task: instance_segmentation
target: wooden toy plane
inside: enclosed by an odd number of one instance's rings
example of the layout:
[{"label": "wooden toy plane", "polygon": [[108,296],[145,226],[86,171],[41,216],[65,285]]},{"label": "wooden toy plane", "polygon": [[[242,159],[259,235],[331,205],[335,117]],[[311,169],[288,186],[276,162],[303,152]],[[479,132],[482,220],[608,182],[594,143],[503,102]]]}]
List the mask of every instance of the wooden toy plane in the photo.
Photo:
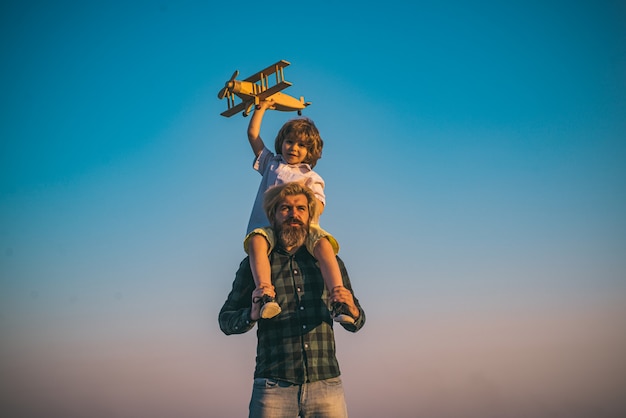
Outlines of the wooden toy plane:
[{"label": "wooden toy plane", "polygon": [[[227,98],[227,110],[220,114],[228,118],[241,111],[244,117],[249,115],[253,106],[257,105],[263,100],[270,98],[274,100],[274,105],[272,109],[282,111],[297,111],[300,116],[304,108],[310,105],[310,102],[305,102],[302,96],[299,100],[294,97],[280,92],[282,90],[292,85],[292,83],[285,81],[283,68],[291,64],[288,61],[282,60],[241,81],[235,79],[240,72],[236,70],[217,95],[219,99]],[[270,87],[269,76],[276,73],[276,82]],[[235,105],[235,96],[240,98],[241,102]]]}]

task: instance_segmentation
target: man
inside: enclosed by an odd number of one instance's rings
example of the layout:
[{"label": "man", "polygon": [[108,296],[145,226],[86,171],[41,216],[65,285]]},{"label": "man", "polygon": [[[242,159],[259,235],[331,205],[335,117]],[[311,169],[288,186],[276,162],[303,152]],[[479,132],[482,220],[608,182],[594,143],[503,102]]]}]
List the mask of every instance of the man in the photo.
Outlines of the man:
[{"label": "man", "polygon": [[336,288],[329,296],[316,260],[304,246],[308,232],[308,225],[316,210],[316,198],[310,189],[299,183],[287,183],[268,190],[265,195],[264,208],[278,240],[278,244],[269,255],[272,274],[273,295],[283,311],[275,318],[259,320],[263,289],[256,289],[247,258],[242,261],[236,275],[233,287],[219,315],[220,328],[226,335],[243,333],[252,329],[258,320],[256,365],[249,417],[281,418],[310,417],[344,418],[348,416],[335,349],[333,323],[328,307],[332,303],[343,304],[355,320],[354,324],[340,324],[348,331],[357,332],[365,324],[365,313],[352,293],[350,281],[343,262],[338,258],[344,286]]}]

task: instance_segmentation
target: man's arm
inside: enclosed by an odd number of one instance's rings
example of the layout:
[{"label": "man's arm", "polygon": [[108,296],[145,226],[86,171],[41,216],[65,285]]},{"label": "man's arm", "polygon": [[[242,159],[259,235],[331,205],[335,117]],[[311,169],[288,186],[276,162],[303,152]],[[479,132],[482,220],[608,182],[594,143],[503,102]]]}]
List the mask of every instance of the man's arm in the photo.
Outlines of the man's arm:
[{"label": "man's arm", "polygon": [[[232,289],[219,313],[218,320],[220,328],[226,335],[245,333],[254,327],[256,321],[251,318],[256,313],[252,311],[252,294],[255,287],[252,277],[248,257],[241,262],[234,281]],[[257,306],[255,311],[259,309]]]},{"label": "man's arm", "polygon": [[365,313],[358,300],[354,295],[349,276],[348,275],[347,270],[342,260],[338,256],[337,259],[343,279],[344,289],[335,289],[335,293],[330,297],[334,297],[336,301],[346,303],[355,319],[355,324],[341,324],[345,329],[351,332],[355,332],[359,330],[364,326],[366,318]]},{"label": "man's arm", "polygon": [[260,136],[260,131],[262,120],[266,110],[273,108],[274,104],[273,100],[264,100],[258,105],[253,113],[249,123],[247,134],[249,142],[256,158],[259,156],[265,147],[264,143]]}]

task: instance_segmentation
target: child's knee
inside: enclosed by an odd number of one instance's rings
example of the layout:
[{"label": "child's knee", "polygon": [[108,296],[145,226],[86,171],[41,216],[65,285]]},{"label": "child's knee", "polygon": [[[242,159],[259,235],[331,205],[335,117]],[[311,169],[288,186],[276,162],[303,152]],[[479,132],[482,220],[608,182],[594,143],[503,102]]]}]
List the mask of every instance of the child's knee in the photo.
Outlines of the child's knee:
[{"label": "child's knee", "polygon": [[249,242],[249,247],[253,250],[260,250],[267,251],[267,248],[269,245],[268,239],[265,236],[261,234],[254,234],[250,237]]},{"label": "child's knee", "polygon": [[263,251],[268,254],[270,253],[274,245],[273,242],[274,239],[271,231],[267,231],[263,228],[259,228],[249,233],[244,240],[244,249],[246,253],[256,252]]},{"label": "child's knee", "polygon": [[315,250],[318,251],[328,251],[328,250],[332,251],[332,246],[330,242],[327,238],[328,237],[320,237],[315,241],[314,246]]},{"label": "child's knee", "polygon": [[338,244],[331,235],[323,235],[318,237],[313,243],[312,248],[314,255],[321,254],[330,254],[335,255],[339,252],[339,248]]}]

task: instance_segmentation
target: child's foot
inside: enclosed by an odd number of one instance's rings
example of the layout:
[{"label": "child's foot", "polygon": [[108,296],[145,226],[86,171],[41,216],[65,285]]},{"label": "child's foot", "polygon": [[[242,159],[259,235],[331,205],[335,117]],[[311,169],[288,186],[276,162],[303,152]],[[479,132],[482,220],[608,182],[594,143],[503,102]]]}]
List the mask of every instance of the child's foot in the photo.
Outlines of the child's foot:
[{"label": "child's foot", "polygon": [[275,300],[275,298],[268,295],[264,295],[257,299],[261,302],[260,315],[261,319],[269,319],[274,317],[279,314],[282,310],[280,306]]},{"label": "child's foot", "polygon": [[342,324],[354,324],[355,320],[350,313],[348,306],[344,303],[334,302],[331,306],[331,315],[333,318],[333,320]]}]

